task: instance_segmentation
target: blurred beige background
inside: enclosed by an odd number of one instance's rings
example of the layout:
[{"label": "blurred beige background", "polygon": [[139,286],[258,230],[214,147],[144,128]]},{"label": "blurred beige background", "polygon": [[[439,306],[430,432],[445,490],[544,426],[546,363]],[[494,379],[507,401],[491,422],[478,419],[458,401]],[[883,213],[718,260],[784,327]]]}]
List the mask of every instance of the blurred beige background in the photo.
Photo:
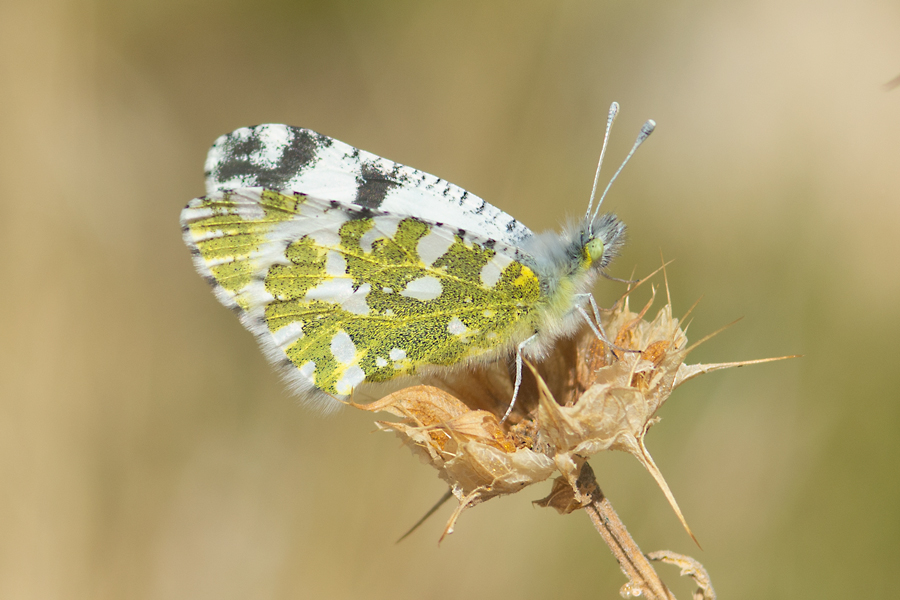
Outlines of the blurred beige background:
[{"label": "blurred beige background", "polygon": [[[0,353],[0,599],[459,598],[465,597],[614,598],[625,579],[585,516],[532,508],[549,483],[466,512],[454,536],[436,546],[449,506],[399,546],[393,541],[442,494],[444,485],[390,435],[374,433],[370,416],[347,411],[328,419],[299,407],[261,356],[253,340],[196,275],[180,237],[178,216],[186,201],[203,192],[203,157],[215,137],[241,126],[278,121],[305,127],[449,179],[514,214],[535,230],[550,228],[585,208],[610,101],[623,105],[610,145],[610,165],[620,161],[645,118],[658,120],[657,131],[619,180],[606,204],[630,226],[630,241],[613,274],[648,273],[665,255],[677,313],[703,295],[689,334],[695,340],[740,316],[744,321],[697,350],[694,360],[725,361],[800,353],[801,359],[709,375],[676,391],[647,442],[705,550],[693,546],[650,478],[629,455],[598,456],[592,462],[600,481],[642,547],[692,553],[708,567],[721,598],[894,597],[900,533],[898,313],[900,286],[900,91],[881,87],[900,73],[900,3],[888,0],[641,1],[314,2],[7,0],[0,5]],[[670,566],[659,569],[682,599],[691,589]],[[597,296],[608,303],[622,290],[620,285],[601,280]]]}]

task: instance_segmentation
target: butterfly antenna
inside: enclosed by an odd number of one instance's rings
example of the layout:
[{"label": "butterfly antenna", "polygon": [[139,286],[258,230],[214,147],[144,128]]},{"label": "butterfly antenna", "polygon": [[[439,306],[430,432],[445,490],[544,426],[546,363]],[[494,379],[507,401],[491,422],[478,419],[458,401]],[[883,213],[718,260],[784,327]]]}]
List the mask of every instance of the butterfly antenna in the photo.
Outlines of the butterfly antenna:
[{"label": "butterfly antenna", "polygon": [[609,182],[604,191],[591,218],[591,221],[596,218],[602,204],[613,183],[639,147],[650,135],[654,130],[657,124],[652,120],[648,120],[643,125],[633,147],[624,160]]},{"label": "butterfly antenna", "polygon": [[610,107],[608,117],[606,131],[594,180],[589,203],[585,216],[586,220],[590,217],[597,188],[599,177],[605,154],[612,125],[619,111],[619,106],[617,102],[613,102]]}]

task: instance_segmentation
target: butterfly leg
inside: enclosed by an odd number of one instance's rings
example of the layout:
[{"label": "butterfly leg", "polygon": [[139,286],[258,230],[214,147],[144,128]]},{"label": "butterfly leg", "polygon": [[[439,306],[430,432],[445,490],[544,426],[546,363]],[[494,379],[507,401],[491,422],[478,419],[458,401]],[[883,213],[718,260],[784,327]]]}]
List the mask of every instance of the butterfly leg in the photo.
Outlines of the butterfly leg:
[{"label": "butterfly leg", "polygon": [[576,308],[583,317],[597,338],[605,343],[609,347],[624,352],[640,352],[640,350],[629,349],[620,347],[613,343],[607,336],[603,328],[600,318],[600,310],[592,294],[583,294],[576,297],[576,300],[580,296],[588,298],[592,308],[593,316],[593,321],[581,304],[577,304]]},{"label": "butterfly leg", "polygon": [[600,318],[600,310],[592,294],[582,294],[575,297],[576,301],[586,297],[589,299],[593,314],[593,321],[590,317],[580,302],[576,304],[576,308],[583,317],[597,338],[611,346],[613,345],[609,340],[603,328]]},{"label": "butterfly leg", "polygon": [[522,351],[526,345],[538,338],[536,333],[518,345],[516,355],[516,376],[513,395],[509,405],[505,413],[500,421],[501,426],[508,418],[514,407],[521,384],[523,364]]}]

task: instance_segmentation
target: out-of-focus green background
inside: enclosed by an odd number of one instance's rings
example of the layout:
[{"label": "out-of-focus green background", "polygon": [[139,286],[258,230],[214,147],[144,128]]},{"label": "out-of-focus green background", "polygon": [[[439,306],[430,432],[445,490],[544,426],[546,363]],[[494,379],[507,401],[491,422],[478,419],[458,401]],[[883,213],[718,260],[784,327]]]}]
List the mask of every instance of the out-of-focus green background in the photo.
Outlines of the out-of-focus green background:
[{"label": "out-of-focus green background", "polygon": [[[457,598],[465,597],[614,598],[625,579],[584,514],[562,515],[530,505],[550,484],[490,502],[463,515],[455,535],[436,545],[449,506],[399,546],[393,541],[443,493],[444,485],[391,436],[374,432],[371,416],[346,410],[326,419],[297,405],[232,314],[220,306],[193,268],[179,234],[179,210],[202,192],[204,154],[215,137],[241,126],[277,121],[306,127],[449,179],[515,215],[538,231],[584,211],[610,101],[623,105],[609,148],[610,165],[618,163],[647,117],[660,124],[606,200],[630,228],[630,243],[612,271],[622,277],[648,273],[665,255],[677,313],[703,295],[689,334],[695,340],[742,315],[743,321],[696,351],[695,361],[737,360],[800,353],[801,359],[709,375],[676,391],[647,442],[704,548],[693,547],[650,477],[627,455],[599,456],[592,461],[602,486],[645,551],[665,548],[694,555],[706,565],[722,598],[894,597],[900,533],[898,311],[900,284],[900,93],[882,86],[900,73],[900,5],[895,1],[477,1],[315,2],[6,0],[0,14],[0,598],[30,599]],[[690,596],[673,567],[659,567],[682,599]],[[608,304],[623,287],[601,280],[597,295]]]}]

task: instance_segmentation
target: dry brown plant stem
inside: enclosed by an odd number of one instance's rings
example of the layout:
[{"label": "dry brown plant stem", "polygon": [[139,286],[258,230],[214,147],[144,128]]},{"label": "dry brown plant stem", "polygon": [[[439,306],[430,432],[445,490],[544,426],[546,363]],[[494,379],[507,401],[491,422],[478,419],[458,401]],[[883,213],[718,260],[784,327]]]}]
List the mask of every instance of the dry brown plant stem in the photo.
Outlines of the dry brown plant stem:
[{"label": "dry brown plant stem", "polygon": [[598,486],[593,470],[585,462],[578,479],[579,491],[590,499],[590,503],[585,506],[585,510],[595,527],[608,545],[629,581],[623,589],[623,594],[635,595],[639,593],[649,600],[675,600],[674,596],[661,580],[655,570],[629,533],[611,504]]}]

